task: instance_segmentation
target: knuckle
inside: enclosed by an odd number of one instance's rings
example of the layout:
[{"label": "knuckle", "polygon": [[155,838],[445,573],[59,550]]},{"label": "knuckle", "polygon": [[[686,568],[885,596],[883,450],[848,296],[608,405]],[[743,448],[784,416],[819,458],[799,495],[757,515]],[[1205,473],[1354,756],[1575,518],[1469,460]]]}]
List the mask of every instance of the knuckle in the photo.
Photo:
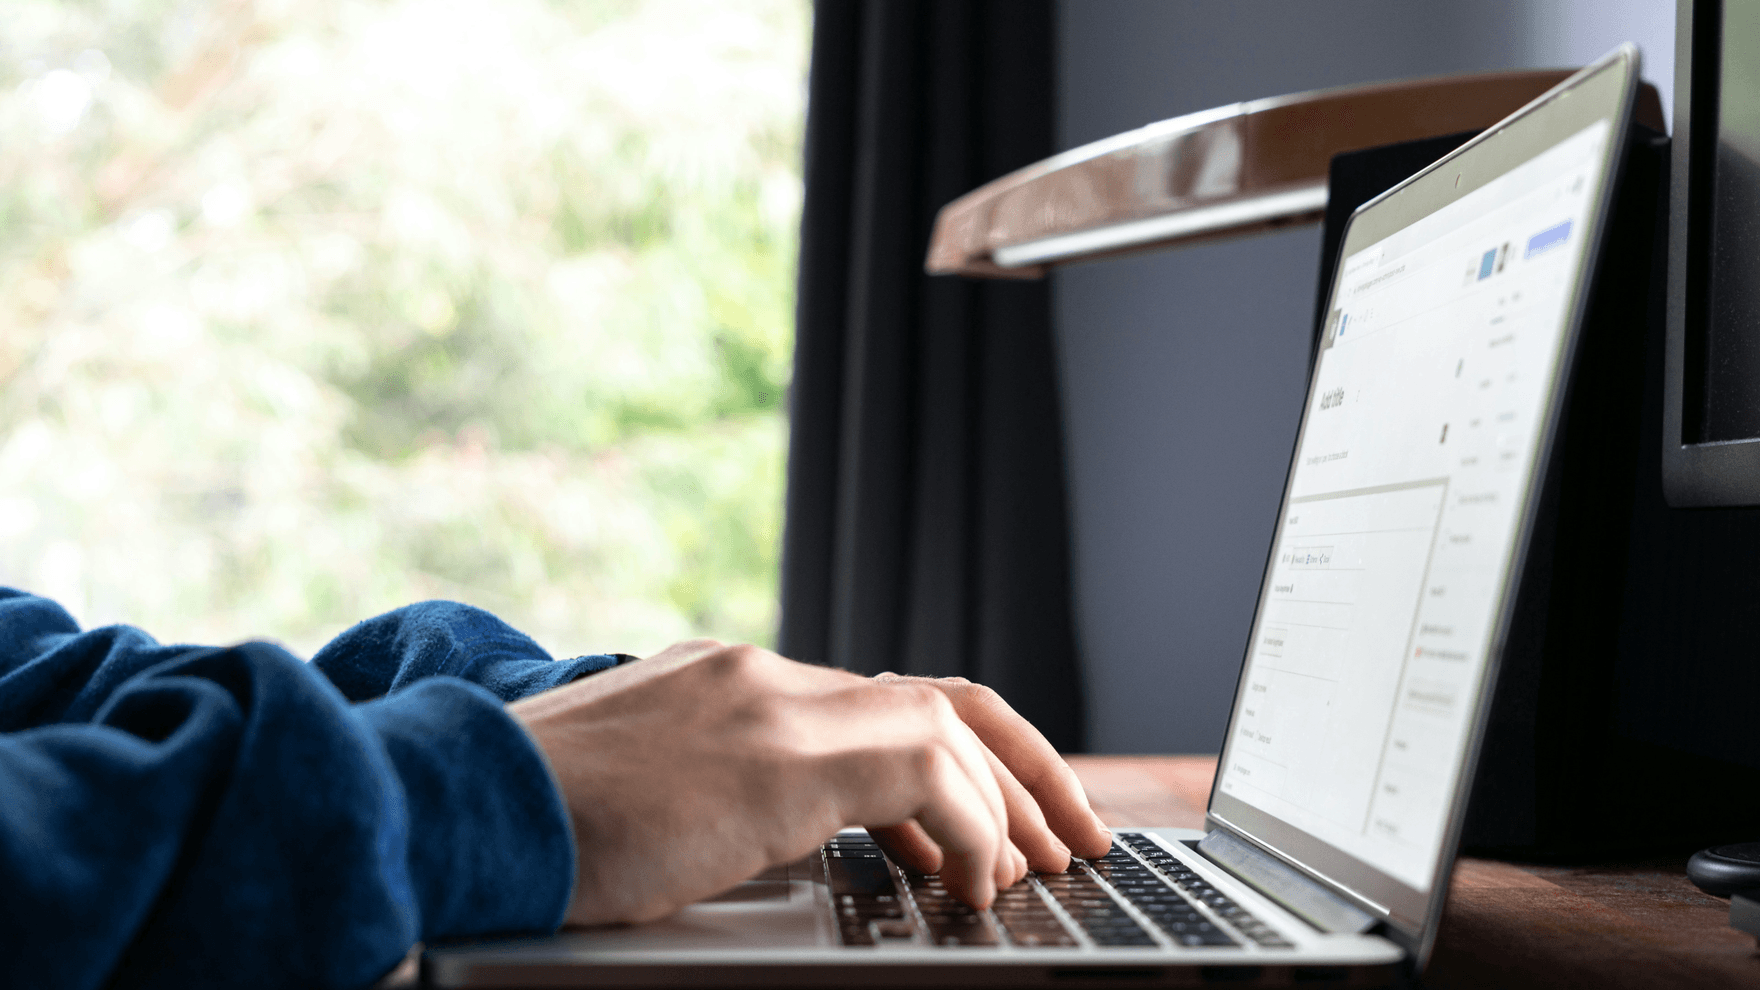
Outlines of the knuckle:
[{"label": "knuckle", "polygon": [[784,742],[792,738],[795,721],[795,708],[790,699],[772,695],[752,699],[744,708],[745,717],[750,725],[769,736]]},{"label": "knuckle", "polygon": [[758,647],[743,644],[734,646],[724,646],[716,650],[702,661],[709,672],[718,677],[738,681],[749,680],[758,677],[769,665],[769,655]]},{"label": "knuckle", "polygon": [[951,755],[946,746],[937,739],[931,738],[923,741],[909,748],[910,764],[920,780],[931,781],[950,768]]},{"label": "knuckle", "polygon": [[922,715],[936,735],[943,736],[954,728],[954,722],[963,724],[954,705],[945,692],[933,686],[925,684],[915,684],[908,687],[912,694],[913,707]]},{"label": "knuckle", "polygon": [[939,722],[964,722],[960,719],[954,704],[945,693],[937,689],[929,688],[926,702],[933,717]]},{"label": "knuckle", "polygon": [[889,683],[888,690],[898,692],[912,708],[932,710],[936,704],[945,703],[945,698],[941,691],[920,681],[910,680],[900,680]]},{"label": "knuckle", "polygon": [[1009,706],[1000,694],[991,687],[981,684],[970,684],[968,692],[975,703],[987,709],[1007,710]]}]

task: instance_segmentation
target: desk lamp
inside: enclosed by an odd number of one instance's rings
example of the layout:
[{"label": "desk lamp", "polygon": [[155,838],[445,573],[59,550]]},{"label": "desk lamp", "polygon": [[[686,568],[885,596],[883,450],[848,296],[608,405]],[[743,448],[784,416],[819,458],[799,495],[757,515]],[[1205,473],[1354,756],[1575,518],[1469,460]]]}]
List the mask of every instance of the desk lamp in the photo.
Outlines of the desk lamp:
[{"label": "desk lamp", "polygon": [[1040,278],[1050,266],[1319,222],[1327,209],[1327,172],[1334,154],[1483,128],[1508,115],[1570,74],[1570,69],[1469,74],[1331,89],[1233,104],[1158,122],[1077,148],[1001,177],[949,203],[938,214],[925,266],[928,273],[1011,279]]}]

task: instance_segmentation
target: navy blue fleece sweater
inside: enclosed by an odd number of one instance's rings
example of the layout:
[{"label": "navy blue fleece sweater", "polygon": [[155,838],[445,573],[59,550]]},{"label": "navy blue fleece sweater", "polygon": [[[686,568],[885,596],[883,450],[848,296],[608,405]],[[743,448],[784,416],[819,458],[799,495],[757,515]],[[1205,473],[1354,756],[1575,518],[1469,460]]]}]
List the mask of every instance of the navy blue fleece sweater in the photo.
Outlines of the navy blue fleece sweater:
[{"label": "navy blue fleece sweater", "polygon": [[575,863],[568,819],[542,757],[501,705],[615,663],[609,655],[554,661],[532,640],[481,610],[446,602],[420,603],[362,623],[332,641],[308,663],[264,642],[222,648],[162,645],[138,629],[115,626],[85,632],[53,601],[0,588],[0,986],[60,988],[233,985],[316,988],[366,986],[395,965],[414,941],[558,927],[571,891]]}]

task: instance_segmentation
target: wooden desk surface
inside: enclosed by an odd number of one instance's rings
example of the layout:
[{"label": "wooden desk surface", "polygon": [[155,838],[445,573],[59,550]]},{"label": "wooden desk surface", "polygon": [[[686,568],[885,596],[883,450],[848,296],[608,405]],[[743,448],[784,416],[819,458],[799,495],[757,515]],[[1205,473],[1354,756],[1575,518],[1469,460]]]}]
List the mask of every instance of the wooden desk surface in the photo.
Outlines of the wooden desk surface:
[{"label": "wooden desk surface", "polygon": [[[1751,937],[1727,927],[1728,902],[1699,892],[1684,876],[1684,858],[1585,866],[1536,866],[1466,858],[1457,865],[1436,951],[1423,983],[1430,988],[1592,988],[1602,990],[1760,986],[1760,953]],[[1106,757],[1070,757],[1098,814],[1110,824],[1201,827],[1216,758],[1204,756]]]}]

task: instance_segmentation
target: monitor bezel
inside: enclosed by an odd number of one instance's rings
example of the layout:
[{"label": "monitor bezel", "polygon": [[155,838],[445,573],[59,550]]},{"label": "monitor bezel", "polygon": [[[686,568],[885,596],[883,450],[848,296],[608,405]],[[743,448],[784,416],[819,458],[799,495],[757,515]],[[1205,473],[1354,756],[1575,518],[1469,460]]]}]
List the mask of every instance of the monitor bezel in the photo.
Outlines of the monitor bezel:
[{"label": "monitor bezel", "polygon": [[1705,385],[1705,349],[1708,343],[1709,257],[1714,226],[1711,221],[1723,32],[1721,0],[1677,0],[1673,139],[1670,147],[1668,258],[1662,452],[1662,485],[1666,502],[1675,508],[1760,506],[1760,437],[1699,443],[1698,414]]}]

